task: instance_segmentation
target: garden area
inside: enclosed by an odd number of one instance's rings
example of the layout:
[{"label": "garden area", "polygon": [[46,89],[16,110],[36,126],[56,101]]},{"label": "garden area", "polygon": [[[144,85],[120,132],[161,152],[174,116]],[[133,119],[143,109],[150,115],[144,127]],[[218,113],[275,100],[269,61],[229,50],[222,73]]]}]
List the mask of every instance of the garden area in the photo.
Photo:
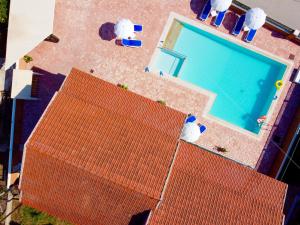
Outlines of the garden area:
[{"label": "garden area", "polygon": [[19,194],[18,185],[11,187],[10,191],[12,195],[9,198],[7,194],[8,190],[3,189],[0,195],[0,207],[1,211],[0,218],[0,224],[3,225],[7,216],[5,212],[6,208],[6,204],[8,201],[12,201],[12,210],[10,214],[11,216],[11,220],[10,225],[73,225],[69,223],[51,216],[46,213],[42,212],[30,207],[21,204],[19,200]]},{"label": "garden area", "polygon": [[[11,225],[71,225],[71,224],[58,219],[47,214],[39,211],[30,207],[24,206],[20,206],[12,215],[12,220],[10,224]],[[16,201],[16,203],[15,201],[16,206],[20,203]]]},{"label": "garden area", "polygon": [[[20,193],[18,187],[18,185],[14,185],[9,189],[4,188],[6,187],[0,188],[0,225],[4,225],[5,221],[8,216],[6,213],[6,207],[8,202],[12,201],[12,207],[10,215],[11,215],[10,225],[73,225],[69,223],[49,215],[47,213],[41,212],[35,209],[21,204],[19,198]],[[10,196],[9,194],[10,191]]]}]

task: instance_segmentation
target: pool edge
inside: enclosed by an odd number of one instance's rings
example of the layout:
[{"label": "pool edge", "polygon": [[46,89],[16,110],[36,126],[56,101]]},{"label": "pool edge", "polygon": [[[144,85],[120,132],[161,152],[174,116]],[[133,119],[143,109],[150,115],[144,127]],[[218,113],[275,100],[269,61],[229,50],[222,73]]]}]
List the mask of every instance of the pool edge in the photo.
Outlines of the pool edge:
[{"label": "pool edge", "polygon": [[[174,12],[170,12],[170,14],[165,25],[162,33],[150,60],[149,67],[151,72],[156,74],[160,71],[153,71],[152,69],[155,59],[159,53],[159,49],[163,47],[164,40],[165,40],[173,23],[174,20],[177,20],[181,22],[186,23],[224,39],[247,49],[255,52],[269,58],[282,64],[286,65],[286,68],[282,78],[284,85],[280,90],[276,92],[277,98],[279,100],[272,101],[272,102],[266,114],[267,118],[266,123],[272,123],[272,126],[276,121],[277,116],[278,118],[279,111],[283,103],[277,102],[281,99],[284,88],[290,84],[289,78],[292,72],[294,63],[290,60],[284,59],[262,49],[238,39],[234,36],[224,33],[213,28],[207,25],[202,23],[198,20],[194,20],[181,15]],[[202,116],[217,123],[241,133],[256,139],[260,142],[265,135],[269,136],[270,131],[261,129],[258,134],[245,129],[209,114],[209,110],[210,110],[216,97],[216,94],[200,87],[167,74],[168,75],[163,77],[166,78],[178,84],[206,95],[209,99],[207,103],[204,108]],[[274,113],[278,107],[279,108],[278,112]]]}]

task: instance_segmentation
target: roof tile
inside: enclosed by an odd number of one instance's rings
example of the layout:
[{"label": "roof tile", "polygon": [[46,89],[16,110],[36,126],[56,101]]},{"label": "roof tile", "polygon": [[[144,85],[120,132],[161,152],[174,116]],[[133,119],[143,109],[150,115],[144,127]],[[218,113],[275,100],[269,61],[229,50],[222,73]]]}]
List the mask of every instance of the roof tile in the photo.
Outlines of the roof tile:
[{"label": "roof tile", "polygon": [[283,201],[286,189],[286,185],[191,144],[178,140],[185,117],[184,114],[137,95],[77,70],[73,69],[40,121],[26,145],[21,181],[22,202],[39,209],[77,224],[106,225],[128,224],[132,216],[147,210],[154,210],[148,224],[157,225],[228,224],[233,225],[248,224],[279,225],[282,221]]},{"label": "roof tile", "polygon": [[187,225],[194,224],[229,224],[233,225],[244,224],[271,224],[281,224],[283,216],[282,212],[282,208],[286,190],[286,185],[271,178],[224,158],[201,149],[197,146],[181,141],[179,149],[163,199],[159,207],[154,213],[150,221],[150,225],[154,225],[183,224]]},{"label": "roof tile", "polygon": [[[124,216],[116,209],[119,217],[114,224],[119,224],[125,222],[124,215],[130,215],[153,208],[159,199],[173,158],[185,115],[179,112],[128,91],[123,90],[113,85],[77,70],[73,69],[60,91],[56,95],[27,143],[21,185],[23,202],[77,223],[83,220],[72,218],[63,211],[68,208],[65,204],[62,195],[67,199],[75,197],[76,193],[75,187],[83,186],[81,192],[87,192],[86,198],[90,199],[86,206],[87,214],[92,213],[96,210],[100,215],[115,208],[110,205],[118,204],[121,199],[110,196],[119,193],[128,202],[132,195],[132,204],[136,201],[143,204],[133,207],[129,206],[123,210]],[[76,212],[83,209],[81,203],[76,199],[70,203],[70,208]],[[100,197],[96,200],[101,202],[100,209],[91,208],[98,204],[93,198],[92,193]],[[97,190],[93,190],[95,186],[101,189],[104,184],[111,194]],[[37,192],[47,186],[51,187],[52,191]],[[88,224],[98,224],[92,221]],[[105,217],[116,216],[113,214]],[[52,202],[58,202],[52,206]]]}]

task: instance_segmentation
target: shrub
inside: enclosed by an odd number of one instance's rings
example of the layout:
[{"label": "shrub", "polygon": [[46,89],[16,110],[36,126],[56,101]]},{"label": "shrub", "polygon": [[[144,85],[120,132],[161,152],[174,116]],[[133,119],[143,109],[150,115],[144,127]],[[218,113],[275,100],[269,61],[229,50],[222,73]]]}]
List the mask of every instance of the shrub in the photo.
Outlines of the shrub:
[{"label": "shrub", "polygon": [[8,0],[0,0],[0,23],[6,23],[8,18]]},{"label": "shrub", "polygon": [[33,58],[31,56],[27,55],[26,54],[23,58],[23,60],[27,63],[31,62],[32,60],[33,62]]},{"label": "shrub", "polygon": [[22,224],[23,225],[39,225],[43,224],[62,225],[71,225],[71,224],[56,218],[49,215],[47,213],[41,212],[33,208],[25,206],[22,206],[20,209],[20,220],[22,221],[17,221],[17,222]]},{"label": "shrub", "polygon": [[227,152],[227,149],[223,147],[219,146],[215,146],[215,150],[219,152],[223,152],[223,153]]},{"label": "shrub", "polygon": [[128,86],[125,84],[117,84],[117,86],[125,90],[128,90]]},{"label": "shrub", "polygon": [[157,102],[163,105],[166,105],[166,102],[163,100],[157,100]]}]

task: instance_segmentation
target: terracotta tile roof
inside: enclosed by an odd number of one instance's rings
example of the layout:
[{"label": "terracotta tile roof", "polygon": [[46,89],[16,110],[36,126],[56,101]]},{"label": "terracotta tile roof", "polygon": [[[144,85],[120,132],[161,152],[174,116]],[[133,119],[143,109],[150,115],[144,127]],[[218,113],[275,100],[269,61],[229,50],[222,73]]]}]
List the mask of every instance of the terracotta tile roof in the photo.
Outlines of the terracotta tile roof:
[{"label": "terracotta tile roof", "polygon": [[128,224],[133,214],[141,212],[147,209],[152,209],[157,205],[157,200],[149,198],[138,192],[117,184],[76,166],[66,163],[62,160],[50,157],[39,151],[31,149],[27,149],[24,172],[22,179],[22,203],[46,212],[50,214],[76,224],[87,225],[106,225],[110,224],[115,225],[124,224]]},{"label": "terracotta tile roof", "polygon": [[[136,94],[132,92],[121,89],[110,83],[102,81],[98,78],[75,69],[73,69],[62,87],[62,91],[73,97],[79,98],[86,102],[105,108],[106,111],[110,111],[113,113],[117,113],[124,116],[149,125],[156,129],[161,131],[165,134],[167,134],[177,138],[179,133],[178,126],[178,121],[182,122],[182,118],[186,116],[184,114],[162,105],[154,103],[153,101],[142,96]],[[180,130],[183,124],[184,123],[180,123]],[[178,129],[171,129],[175,127]]]},{"label": "terracotta tile roof", "polygon": [[101,225],[119,225],[128,224],[132,216],[148,210],[153,210],[148,225],[230,224],[279,225],[282,221],[282,210],[286,189],[286,185],[191,144],[178,140],[185,118],[184,114],[171,109],[77,70],[73,69],[61,89],[56,95],[33,132],[25,148],[21,181],[22,202],[76,224]]},{"label": "terracotta tile roof", "polygon": [[237,225],[244,224],[259,224],[268,225],[282,224],[283,212],[282,208],[286,190],[286,185],[273,179],[221,157],[203,150],[196,146],[184,142],[180,142],[179,150],[166,189],[163,199],[158,208],[153,214],[150,221],[150,225],[166,225],[183,224],[187,225],[196,224],[216,224],[220,225],[225,224]]},{"label": "terracotta tile roof", "polygon": [[[23,165],[21,185],[22,195],[22,202],[61,217],[77,224],[105,224],[124,224],[129,221],[131,216],[142,211],[154,208],[160,197],[176,148],[181,129],[186,115],[150,100],[115,86],[74,69],[66,80],[63,87],[50,104],[26,145],[26,150]],[[86,220],[93,217],[92,221]]]}]

